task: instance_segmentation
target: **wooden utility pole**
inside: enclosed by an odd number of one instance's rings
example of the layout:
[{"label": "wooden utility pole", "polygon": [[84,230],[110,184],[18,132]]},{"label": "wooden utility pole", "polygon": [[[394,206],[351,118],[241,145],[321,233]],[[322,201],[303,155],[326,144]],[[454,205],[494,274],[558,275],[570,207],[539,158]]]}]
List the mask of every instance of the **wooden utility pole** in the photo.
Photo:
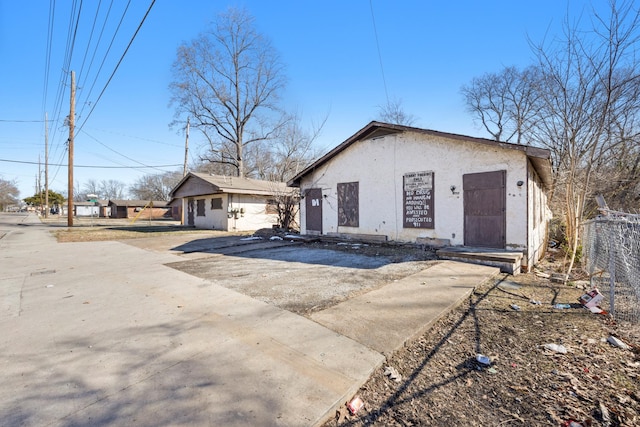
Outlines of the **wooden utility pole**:
[{"label": "wooden utility pole", "polygon": [[187,172],[188,152],[188,143],[189,137],[190,121],[188,117],[187,122],[186,129],[185,150],[184,166],[183,171],[183,177],[186,176]]},{"label": "wooden utility pole", "polygon": [[74,195],[73,188],[73,164],[74,142],[75,111],[75,72],[71,70],[71,83],[70,106],[69,124],[68,155],[68,210],[67,215],[69,228],[73,226],[73,199]]},{"label": "wooden utility pole", "polygon": [[48,218],[49,212],[49,196],[48,191],[49,193],[48,182],[48,117],[46,112],[45,114],[45,218]]}]

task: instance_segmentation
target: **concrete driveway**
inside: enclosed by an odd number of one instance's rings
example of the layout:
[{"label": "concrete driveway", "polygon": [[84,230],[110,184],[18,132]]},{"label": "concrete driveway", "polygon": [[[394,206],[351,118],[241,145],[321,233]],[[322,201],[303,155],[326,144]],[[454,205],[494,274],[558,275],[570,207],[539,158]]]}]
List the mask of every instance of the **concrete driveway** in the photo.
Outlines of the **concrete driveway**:
[{"label": "concrete driveway", "polygon": [[[384,355],[463,298],[478,284],[498,273],[495,269],[475,265],[452,271],[450,262],[425,270],[420,262],[389,263],[382,257],[371,257],[280,242],[246,242],[230,236],[214,243],[194,240],[186,242],[139,240],[134,244],[111,242],[57,244],[34,216],[0,214],[0,358],[3,368],[3,385],[0,389],[0,417],[8,425],[132,425],[151,426],[168,425],[291,426],[318,425],[357,390],[384,360]],[[385,324],[374,328],[378,339],[369,339],[372,320],[383,314],[345,308],[350,304],[366,308],[373,298],[386,304],[375,309],[394,310],[392,318],[403,318],[401,334],[385,332]],[[442,293],[435,302],[425,280],[440,277],[438,288]],[[365,336],[349,325],[368,324]],[[283,308],[318,317],[314,321]],[[394,335],[392,347],[378,348],[379,342],[386,346]],[[334,290],[323,294],[323,286]],[[411,299],[394,301],[394,296]]]}]

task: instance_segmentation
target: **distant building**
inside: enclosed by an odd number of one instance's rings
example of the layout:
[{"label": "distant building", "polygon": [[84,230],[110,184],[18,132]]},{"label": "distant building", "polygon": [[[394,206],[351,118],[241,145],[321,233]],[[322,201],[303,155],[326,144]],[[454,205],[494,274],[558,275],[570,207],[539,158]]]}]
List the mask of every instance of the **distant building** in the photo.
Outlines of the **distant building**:
[{"label": "distant building", "polygon": [[110,216],[112,218],[133,218],[137,217],[147,219],[171,219],[171,213],[166,201],[124,200],[109,200]]},{"label": "distant building", "polygon": [[277,197],[284,194],[291,194],[294,189],[287,188],[286,184],[281,182],[274,182],[227,176],[212,175],[190,172],[174,188],[170,194],[172,198],[182,200],[182,209],[184,213],[184,224],[198,228],[231,231],[251,231],[263,228],[271,228],[278,224]]}]

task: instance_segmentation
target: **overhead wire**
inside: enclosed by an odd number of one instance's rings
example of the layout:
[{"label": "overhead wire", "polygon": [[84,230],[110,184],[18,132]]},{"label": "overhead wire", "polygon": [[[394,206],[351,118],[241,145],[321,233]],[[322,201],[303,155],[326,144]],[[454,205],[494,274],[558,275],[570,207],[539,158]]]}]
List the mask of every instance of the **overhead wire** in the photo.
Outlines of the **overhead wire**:
[{"label": "overhead wire", "polygon": [[92,105],[91,109],[80,126],[78,127],[80,131],[84,125],[94,111],[95,107],[100,100],[125,57],[127,53],[145,21],[151,10],[156,0],[152,0],[146,12],[132,37],[110,76],[102,90],[96,100]]},{"label": "overhead wire", "polygon": [[377,50],[381,71],[383,83],[387,104],[388,105],[390,104],[389,97],[384,69],[380,46],[379,42],[377,29],[374,12],[373,7],[372,0],[369,0],[371,14],[374,32]]},{"label": "overhead wire", "polygon": [[96,24],[99,14],[102,1],[100,0],[96,9],[96,12],[93,21],[89,37],[85,51],[80,68],[79,75],[83,75],[84,68],[88,53],[89,53],[90,48],[94,33]]},{"label": "overhead wire", "polygon": [[[152,165],[154,166],[133,166],[129,165],[117,166],[93,165],[75,165],[74,163],[74,167],[83,168],[115,169],[141,169],[158,168],[162,168],[182,166],[182,164]],[[6,159],[1,159],[0,157],[0,162],[11,163],[36,165],[42,162],[22,161]],[[61,163],[49,163],[50,166],[59,166],[64,167],[68,166],[68,164],[60,162]]]},{"label": "overhead wire", "polygon": [[[115,45],[115,41],[130,10],[131,0],[127,2],[106,50],[100,54],[101,42],[104,38],[114,2],[110,1],[104,19],[101,23],[102,0],[98,4],[92,21],[91,30],[82,59],[78,81],[83,83],[77,89],[76,103],[81,105],[80,113],[76,116],[76,120],[82,119],[81,125],[76,127],[76,131],[89,137],[112,152],[139,165],[107,166],[85,166],[95,168],[154,169],[164,172],[161,168],[182,166],[181,164],[171,165],[147,165],[119,152],[83,131],[85,126],[110,84],[155,4],[155,0],[152,0],[111,73],[95,101],[89,101],[108,58]],[[82,0],[74,0],[70,4],[66,39],[61,69],[51,113],[48,121],[50,140],[50,158],[60,159],[55,163],[49,163],[55,170],[52,175],[54,180],[64,163],[63,159],[68,153],[68,139],[58,131],[68,125],[69,116],[63,113],[63,103],[69,88],[68,78],[74,58],[79,48],[80,35],[83,27],[81,20],[89,13]],[[58,16],[55,0],[50,0],[49,23],[43,85],[43,111],[47,109],[52,60],[51,56],[55,40],[55,21]],[[98,55],[103,55],[96,73],[91,72]],[[96,39],[95,35],[99,21],[101,22],[100,33]],[[89,112],[84,116],[84,111],[87,106],[91,106]],[[85,90],[87,82],[92,82],[89,90]],[[23,122],[43,122],[43,119]],[[2,119],[5,122],[18,122]],[[85,167],[80,164],[75,167]],[[111,162],[118,163],[111,158]]]},{"label": "overhead wire", "polygon": [[[118,155],[136,163],[145,168],[155,168],[152,166],[150,166],[136,160],[123,154],[103,143],[93,136],[89,134],[85,131],[81,129],[78,130],[83,133],[95,141],[99,144]],[[163,173],[165,171],[159,170]]]},{"label": "overhead wire", "polygon": [[[113,4],[113,0],[111,1],[105,15],[97,42],[90,61],[86,74],[81,73],[81,77],[82,81],[80,83],[81,88],[85,87],[88,77],[93,66],[94,61],[104,34],[105,28],[110,16]],[[93,87],[102,68],[100,65],[100,68],[96,74],[96,78],[95,78],[90,91],[88,92],[87,99],[90,97],[91,91]],[[108,50],[102,62],[103,65],[105,59],[108,54]],[[81,117],[83,107],[80,113]],[[113,44],[113,38],[112,41]]]},{"label": "overhead wire", "polygon": [[[117,35],[120,29],[128,10],[132,0],[129,0],[124,10],[105,53],[99,67],[92,84],[85,98],[88,102],[82,102],[78,117],[82,117],[84,110],[85,106],[89,104],[88,99],[89,99],[97,81],[101,73],[103,67],[108,57]],[[108,15],[105,19],[105,24],[108,17]]]},{"label": "overhead wire", "polygon": [[48,89],[50,68],[51,62],[51,56],[53,36],[53,27],[55,12],[55,0],[50,0],[49,7],[49,12],[47,34],[46,48],[45,65],[44,76],[43,91],[42,112],[44,114],[47,103],[47,95]]}]

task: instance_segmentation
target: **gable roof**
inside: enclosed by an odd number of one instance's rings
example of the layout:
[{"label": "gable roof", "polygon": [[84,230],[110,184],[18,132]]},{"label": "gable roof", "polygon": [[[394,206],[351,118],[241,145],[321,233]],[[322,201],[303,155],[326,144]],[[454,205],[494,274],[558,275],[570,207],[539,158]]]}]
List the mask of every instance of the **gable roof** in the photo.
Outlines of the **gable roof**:
[{"label": "gable roof", "polygon": [[288,181],[288,185],[294,187],[299,187],[301,179],[309,173],[320,167],[354,143],[360,140],[407,132],[413,132],[433,136],[462,141],[476,143],[504,149],[515,150],[524,152],[543,182],[546,187],[550,187],[552,183],[551,159],[551,154],[550,150],[524,145],[504,142],[456,134],[424,129],[401,125],[372,121],[362,129],[321,157],[290,180]]},{"label": "gable roof", "polygon": [[[169,195],[173,198],[179,198],[181,197],[223,193],[261,195],[270,196],[280,193],[289,193],[294,190],[287,187],[287,184],[283,182],[275,182],[228,176],[214,175],[201,173],[189,172],[173,189]],[[188,181],[193,181],[196,185],[189,194],[180,194],[182,189]]]}]

